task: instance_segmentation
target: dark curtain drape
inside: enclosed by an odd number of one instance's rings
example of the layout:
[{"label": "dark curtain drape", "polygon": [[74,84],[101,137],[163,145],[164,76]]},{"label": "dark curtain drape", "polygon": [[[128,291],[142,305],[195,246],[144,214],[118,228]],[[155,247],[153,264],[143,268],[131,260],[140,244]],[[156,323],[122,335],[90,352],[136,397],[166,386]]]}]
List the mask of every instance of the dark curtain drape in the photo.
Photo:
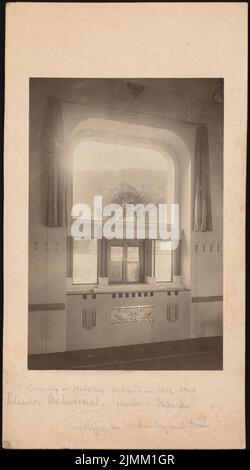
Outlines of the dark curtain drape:
[{"label": "dark curtain drape", "polygon": [[44,145],[46,169],[46,174],[45,189],[47,193],[46,227],[64,227],[66,224],[66,173],[64,140],[61,104],[59,100],[49,100],[45,125],[44,138]]},{"label": "dark curtain drape", "polygon": [[201,231],[211,231],[212,229],[211,197],[210,192],[209,156],[209,152],[208,131],[206,126],[198,126],[196,134],[195,156],[194,165],[194,191],[193,214],[193,230],[198,232]]}]

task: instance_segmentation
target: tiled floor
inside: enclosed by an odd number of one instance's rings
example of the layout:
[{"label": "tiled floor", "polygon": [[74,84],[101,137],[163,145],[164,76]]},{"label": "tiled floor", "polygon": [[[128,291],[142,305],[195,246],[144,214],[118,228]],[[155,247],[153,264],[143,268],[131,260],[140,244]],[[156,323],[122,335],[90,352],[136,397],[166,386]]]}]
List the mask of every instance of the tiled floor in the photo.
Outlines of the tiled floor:
[{"label": "tiled floor", "polygon": [[187,340],[133,345],[100,349],[95,349],[36,355],[29,356],[28,361],[28,368],[41,370],[49,369],[60,370],[64,369],[69,370],[221,370],[223,367],[222,353],[223,345],[222,337],[212,337]]}]

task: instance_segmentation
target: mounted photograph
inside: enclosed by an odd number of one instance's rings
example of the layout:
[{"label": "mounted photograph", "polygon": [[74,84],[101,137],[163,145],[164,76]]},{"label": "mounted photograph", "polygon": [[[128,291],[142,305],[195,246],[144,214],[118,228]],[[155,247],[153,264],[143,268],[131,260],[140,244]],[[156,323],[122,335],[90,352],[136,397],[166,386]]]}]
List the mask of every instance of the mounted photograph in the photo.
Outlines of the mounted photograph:
[{"label": "mounted photograph", "polygon": [[29,82],[29,223],[28,340],[28,370],[223,370],[223,167],[224,79],[219,78],[48,78],[30,77]]}]

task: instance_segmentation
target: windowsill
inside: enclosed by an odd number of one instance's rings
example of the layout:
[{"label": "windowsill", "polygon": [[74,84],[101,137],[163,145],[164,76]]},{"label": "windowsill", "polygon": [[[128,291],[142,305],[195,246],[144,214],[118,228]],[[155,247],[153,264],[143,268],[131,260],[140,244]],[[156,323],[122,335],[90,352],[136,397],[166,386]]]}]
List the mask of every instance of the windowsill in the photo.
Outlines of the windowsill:
[{"label": "windowsill", "polygon": [[94,293],[98,294],[122,292],[143,292],[145,291],[162,292],[178,290],[182,290],[186,291],[190,289],[185,288],[182,284],[178,284],[171,282],[166,283],[157,283],[149,284],[145,283],[119,284],[114,284],[106,286],[90,285],[74,285],[68,286],[67,290],[67,294],[79,294]]}]

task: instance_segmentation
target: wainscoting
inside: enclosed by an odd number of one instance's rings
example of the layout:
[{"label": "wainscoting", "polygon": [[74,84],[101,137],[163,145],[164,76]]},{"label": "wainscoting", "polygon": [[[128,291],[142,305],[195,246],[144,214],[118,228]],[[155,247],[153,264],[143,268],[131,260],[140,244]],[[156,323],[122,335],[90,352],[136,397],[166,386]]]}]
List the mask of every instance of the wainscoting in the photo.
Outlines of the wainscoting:
[{"label": "wainscoting", "polygon": [[140,344],[125,346],[64,352],[47,354],[29,355],[28,362],[28,368],[35,370],[101,370],[221,370],[223,367],[223,342],[222,337],[212,337],[166,342],[160,342],[148,344]]}]

